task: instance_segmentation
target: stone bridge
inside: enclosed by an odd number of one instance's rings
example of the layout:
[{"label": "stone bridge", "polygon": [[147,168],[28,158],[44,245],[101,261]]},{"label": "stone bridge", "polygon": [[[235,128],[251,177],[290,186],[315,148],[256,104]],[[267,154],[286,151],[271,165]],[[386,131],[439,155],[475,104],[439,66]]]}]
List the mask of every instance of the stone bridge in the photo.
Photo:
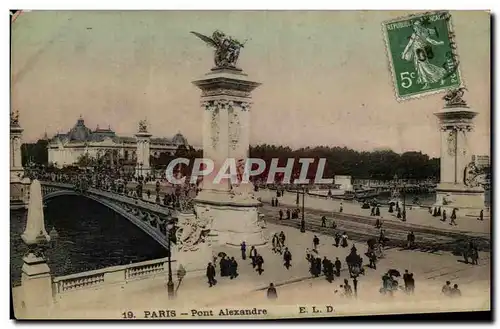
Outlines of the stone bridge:
[{"label": "stone bridge", "polygon": [[71,184],[41,181],[43,200],[45,203],[54,198],[66,195],[76,195],[88,198],[105,206],[111,209],[124,217],[141,229],[163,246],[168,249],[167,235],[166,232],[167,228],[166,223],[177,218],[177,211],[174,209],[143,200],[111,192],[93,188],[89,188],[83,192],[78,190]]}]

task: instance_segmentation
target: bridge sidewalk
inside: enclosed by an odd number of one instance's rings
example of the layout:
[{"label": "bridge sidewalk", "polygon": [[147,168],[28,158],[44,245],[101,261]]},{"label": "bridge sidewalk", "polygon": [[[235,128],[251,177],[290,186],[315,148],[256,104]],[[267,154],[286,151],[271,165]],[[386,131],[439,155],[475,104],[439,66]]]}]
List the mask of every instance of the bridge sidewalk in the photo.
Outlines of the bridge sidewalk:
[{"label": "bridge sidewalk", "polygon": [[[442,222],[437,218],[432,216],[427,209],[417,208],[411,209],[407,208],[407,221],[403,222],[395,217],[397,216],[388,212],[388,208],[380,207],[381,214],[380,218],[385,221],[391,221],[407,227],[409,231],[414,226],[422,226],[428,228],[433,228],[440,231],[448,231],[458,233],[467,233],[490,234],[490,220],[486,219],[481,222],[473,218],[457,218],[457,226],[449,225],[449,218],[446,222]],[[335,217],[335,213],[339,211],[341,202],[343,207],[343,214],[349,214],[357,216],[361,216],[372,219],[375,225],[376,218],[370,216],[370,209],[362,209],[360,203],[349,201],[342,201],[333,199],[323,199],[306,195],[305,198],[305,207],[307,208],[319,210],[331,213],[330,217]],[[279,198],[279,203],[283,208],[288,207],[292,209],[296,207],[296,194],[292,192],[285,192],[283,196]],[[264,202],[270,202],[272,197],[276,197],[276,192],[271,190],[260,190],[255,194]],[[302,195],[300,195],[300,203],[302,203]]]}]

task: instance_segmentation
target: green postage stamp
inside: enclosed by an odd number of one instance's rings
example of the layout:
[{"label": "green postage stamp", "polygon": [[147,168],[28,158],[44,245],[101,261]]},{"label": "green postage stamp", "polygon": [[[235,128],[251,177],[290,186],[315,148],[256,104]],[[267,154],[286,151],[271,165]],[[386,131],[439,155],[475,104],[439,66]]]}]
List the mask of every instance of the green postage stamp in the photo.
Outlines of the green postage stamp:
[{"label": "green postage stamp", "polygon": [[458,60],[452,27],[450,13],[446,11],[438,11],[417,15],[413,15],[384,22],[383,27],[385,40],[396,93],[397,101],[456,88],[462,86]]}]

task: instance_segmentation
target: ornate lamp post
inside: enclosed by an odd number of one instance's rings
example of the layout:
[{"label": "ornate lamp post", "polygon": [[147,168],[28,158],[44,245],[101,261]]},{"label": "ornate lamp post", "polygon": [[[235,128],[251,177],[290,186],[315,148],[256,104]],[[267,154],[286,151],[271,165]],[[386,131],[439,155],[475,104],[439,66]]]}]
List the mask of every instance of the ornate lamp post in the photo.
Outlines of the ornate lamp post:
[{"label": "ornate lamp post", "polygon": [[168,277],[167,288],[169,300],[175,298],[175,295],[174,284],[172,276],[171,259],[171,231],[172,231],[174,227],[174,223],[172,222],[168,222],[167,225],[167,237],[168,247],[167,251],[168,261]]},{"label": "ornate lamp post", "polygon": [[357,298],[357,291],[358,281],[357,279],[361,273],[362,259],[357,253],[357,249],[354,245],[351,249],[351,253],[346,257],[346,261],[348,265],[348,268],[350,276],[353,280],[354,294]]}]

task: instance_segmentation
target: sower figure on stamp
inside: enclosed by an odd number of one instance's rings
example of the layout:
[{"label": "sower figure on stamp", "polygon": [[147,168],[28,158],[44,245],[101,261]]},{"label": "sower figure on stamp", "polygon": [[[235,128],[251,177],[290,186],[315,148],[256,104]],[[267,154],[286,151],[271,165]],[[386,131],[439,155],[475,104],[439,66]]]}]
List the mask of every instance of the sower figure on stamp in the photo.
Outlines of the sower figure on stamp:
[{"label": "sower figure on stamp", "polygon": [[417,84],[423,84],[422,90],[430,88],[429,84],[440,82],[443,86],[445,77],[447,73],[445,68],[434,65],[428,61],[433,58],[432,46],[444,45],[444,41],[437,41],[431,38],[437,32],[433,29],[424,27],[421,20],[417,20],[413,22],[413,33],[401,56],[404,60],[413,62],[417,76]]}]

